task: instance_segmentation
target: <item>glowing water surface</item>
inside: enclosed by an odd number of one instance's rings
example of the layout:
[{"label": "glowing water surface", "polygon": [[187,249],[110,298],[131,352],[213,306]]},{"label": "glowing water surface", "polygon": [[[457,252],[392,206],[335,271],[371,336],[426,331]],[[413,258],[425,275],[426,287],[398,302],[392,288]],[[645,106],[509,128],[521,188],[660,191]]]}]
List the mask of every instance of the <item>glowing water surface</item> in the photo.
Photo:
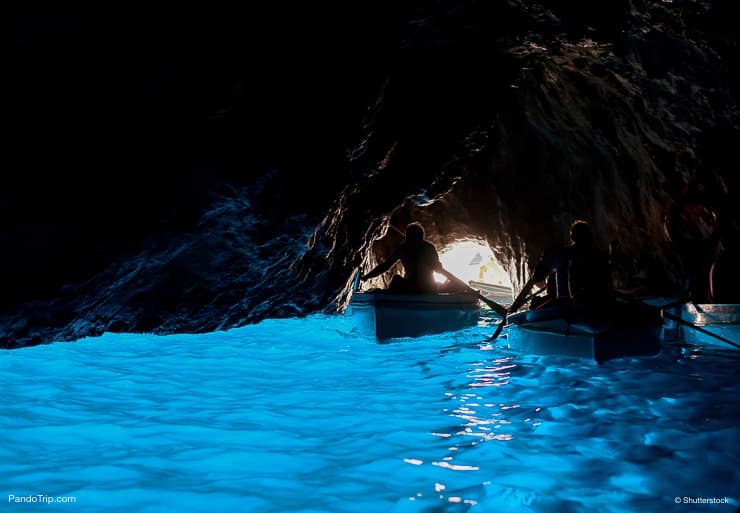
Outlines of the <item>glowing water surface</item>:
[{"label": "glowing water surface", "polygon": [[[600,512],[733,511],[737,508],[740,400],[737,352],[671,346],[660,357],[616,360],[601,366],[582,359],[528,356],[482,342],[491,329],[482,326],[462,332],[380,345],[354,332],[349,319],[316,316],[307,319],[273,320],[228,332],[182,336],[115,335],[0,353],[0,374],[3,385],[0,456],[0,489],[3,511],[260,512]],[[75,504],[6,503],[8,495],[76,496]],[[674,505],[675,497],[730,498],[729,505]]]}]

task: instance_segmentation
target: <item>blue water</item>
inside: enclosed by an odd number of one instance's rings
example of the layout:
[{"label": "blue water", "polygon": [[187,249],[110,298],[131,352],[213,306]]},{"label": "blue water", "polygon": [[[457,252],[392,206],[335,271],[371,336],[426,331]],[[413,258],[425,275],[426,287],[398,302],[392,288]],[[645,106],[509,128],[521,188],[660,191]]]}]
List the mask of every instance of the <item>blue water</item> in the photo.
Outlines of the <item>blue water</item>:
[{"label": "blue water", "polygon": [[[0,506],[1,511],[256,512],[539,512],[732,512],[738,507],[740,390],[737,380],[738,352],[673,345],[657,357],[614,360],[600,366],[583,359],[523,355],[482,341],[491,327],[382,345],[357,334],[348,318],[319,316],[306,319],[274,320],[227,332],[181,336],[114,335],[0,353],[0,374],[4,395],[0,427]],[[9,495],[74,496],[74,504],[17,503],[5,501]],[[729,498],[730,505],[674,504],[675,497]]]}]

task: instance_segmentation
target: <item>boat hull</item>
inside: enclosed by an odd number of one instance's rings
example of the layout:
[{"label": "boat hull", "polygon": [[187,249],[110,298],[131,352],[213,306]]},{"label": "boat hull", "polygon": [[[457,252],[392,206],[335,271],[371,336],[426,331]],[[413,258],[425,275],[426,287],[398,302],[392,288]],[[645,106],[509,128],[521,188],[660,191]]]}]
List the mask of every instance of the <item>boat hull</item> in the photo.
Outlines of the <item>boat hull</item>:
[{"label": "boat hull", "polygon": [[[680,314],[682,320],[686,321],[732,341],[740,341],[740,304],[697,304],[689,303],[682,306]],[[698,345],[719,345],[726,347],[728,346],[716,338],[681,324],[678,328],[680,338],[685,342]]]},{"label": "boat hull", "polygon": [[405,295],[384,292],[354,293],[347,314],[352,317],[362,332],[374,336],[380,341],[397,338],[414,337],[463,329],[476,324],[479,314],[478,296],[470,294]]},{"label": "boat hull", "polygon": [[616,358],[634,356],[651,356],[659,353],[661,348],[662,320],[659,312],[636,305],[617,303],[605,308],[595,308],[585,305],[567,303],[519,313],[509,317],[508,343],[513,348],[530,354],[545,355],[560,355],[590,358],[599,363]]}]

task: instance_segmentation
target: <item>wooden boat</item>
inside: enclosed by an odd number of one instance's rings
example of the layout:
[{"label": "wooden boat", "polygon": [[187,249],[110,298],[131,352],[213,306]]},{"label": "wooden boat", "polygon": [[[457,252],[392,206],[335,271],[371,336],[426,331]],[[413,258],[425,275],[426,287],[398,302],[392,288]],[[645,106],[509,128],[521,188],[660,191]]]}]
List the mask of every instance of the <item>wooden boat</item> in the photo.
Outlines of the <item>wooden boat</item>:
[{"label": "wooden boat", "polygon": [[415,337],[435,333],[454,331],[475,325],[479,315],[479,305],[477,295],[469,293],[454,293],[431,295],[418,295],[396,294],[384,291],[354,293],[349,305],[348,314],[355,319],[361,331],[373,335],[379,340],[407,337]]},{"label": "wooden boat", "polygon": [[639,305],[615,302],[598,308],[588,305],[566,302],[509,315],[508,343],[511,347],[524,352],[538,355],[551,354],[574,356],[590,358],[599,363],[615,358],[631,356],[648,356],[658,354],[661,348],[662,320],[659,310]]},{"label": "wooden boat", "polygon": [[[697,304],[689,303],[682,305],[680,312],[681,319],[700,327],[722,337],[736,342],[740,341],[740,304]],[[687,326],[679,325],[678,330],[679,338],[685,342],[700,345],[719,345],[725,347],[730,347],[717,338]]]},{"label": "wooden boat", "polygon": [[479,291],[485,297],[505,306],[510,306],[513,301],[513,292],[511,288],[503,285],[492,284],[473,280],[471,280],[467,283],[474,289]]}]

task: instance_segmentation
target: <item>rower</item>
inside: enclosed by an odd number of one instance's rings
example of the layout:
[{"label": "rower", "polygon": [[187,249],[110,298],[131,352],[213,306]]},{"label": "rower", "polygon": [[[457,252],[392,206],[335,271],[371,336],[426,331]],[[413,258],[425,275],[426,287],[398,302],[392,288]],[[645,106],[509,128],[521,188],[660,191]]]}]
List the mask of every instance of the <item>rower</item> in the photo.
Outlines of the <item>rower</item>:
[{"label": "rower", "polygon": [[396,261],[401,260],[406,276],[394,275],[388,290],[395,293],[412,294],[437,294],[438,286],[433,275],[434,271],[447,275],[440,262],[435,246],[424,239],[425,234],[423,227],[418,223],[414,222],[407,226],[404,241],[389,258],[361,277],[360,280],[364,281],[381,275],[390,269]]},{"label": "rower", "polygon": [[537,308],[556,300],[574,300],[578,302],[603,302],[609,298],[611,287],[608,254],[594,247],[592,230],[587,222],[578,220],[571,225],[570,236],[572,242],[570,245],[554,249],[545,253],[535,269],[534,278],[535,283],[547,281],[547,296],[531,306]]}]

